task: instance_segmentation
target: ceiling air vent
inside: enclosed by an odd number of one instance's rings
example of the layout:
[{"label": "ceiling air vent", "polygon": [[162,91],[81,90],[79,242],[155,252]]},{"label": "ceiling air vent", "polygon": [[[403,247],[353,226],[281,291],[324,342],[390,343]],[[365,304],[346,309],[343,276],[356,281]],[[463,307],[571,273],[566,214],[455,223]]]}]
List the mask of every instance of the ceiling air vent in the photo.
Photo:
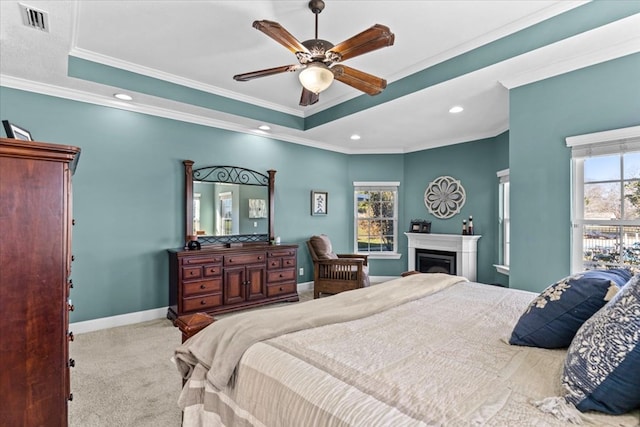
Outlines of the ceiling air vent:
[{"label": "ceiling air vent", "polygon": [[24,25],[47,32],[49,32],[48,13],[22,4],[19,4],[20,7]]}]

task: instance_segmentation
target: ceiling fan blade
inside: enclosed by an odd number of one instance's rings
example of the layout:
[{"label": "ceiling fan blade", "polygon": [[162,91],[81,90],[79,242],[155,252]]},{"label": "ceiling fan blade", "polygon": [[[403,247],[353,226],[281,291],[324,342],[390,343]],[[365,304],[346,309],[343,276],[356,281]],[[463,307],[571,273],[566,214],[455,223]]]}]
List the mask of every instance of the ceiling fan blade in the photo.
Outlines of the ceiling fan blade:
[{"label": "ceiling fan blade", "polygon": [[390,46],[394,44],[395,35],[391,32],[389,28],[380,24],[376,24],[370,28],[338,44],[329,50],[328,53],[337,53],[340,57],[341,61],[361,55],[380,48]]},{"label": "ceiling fan blade", "polygon": [[294,54],[298,52],[310,53],[308,49],[282,26],[276,22],[265,20],[253,21],[253,27],[261,31],[288,49]]},{"label": "ceiling fan blade", "polygon": [[381,93],[386,88],[387,84],[386,80],[364,72],[339,64],[331,68],[334,74],[335,79],[355,88],[370,95],[375,95]]},{"label": "ceiling fan blade", "polygon": [[319,95],[303,87],[302,91],[299,105],[302,106],[307,106],[315,104],[319,99]]},{"label": "ceiling fan blade", "polygon": [[239,81],[248,81],[257,78],[269,76],[286,72],[292,72],[297,70],[301,66],[298,64],[293,65],[289,65],[277,67],[256,71],[235,75],[233,76],[234,80]]}]

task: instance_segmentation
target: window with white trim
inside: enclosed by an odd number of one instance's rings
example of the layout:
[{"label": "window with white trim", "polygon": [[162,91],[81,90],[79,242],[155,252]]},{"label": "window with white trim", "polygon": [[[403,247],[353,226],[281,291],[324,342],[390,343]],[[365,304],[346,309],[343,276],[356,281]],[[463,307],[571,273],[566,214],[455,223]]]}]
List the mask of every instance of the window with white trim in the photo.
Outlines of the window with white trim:
[{"label": "window with white trim", "polygon": [[636,127],[601,133],[567,138],[567,144],[572,150],[572,183],[573,195],[572,218],[572,273],[588,269],[603,269],[640,265],[640,127]]},{"label": "window with white trim", "polygon": [[509,275],[510,251],[510,200],[509,191],[510,187],[509,180],[509,169],[507,169],[497,172],[499,183],[499,240],[500,244],[499,251],[499,263],[495,266],[498,272]]},{"label": "window with white trim", "polygon": [[354,243],[355,251],[359,253],[367,253],[373,257],[385,257],[400,258],[397,250],[398,238],[398,192],[399,182],[354,182]]}]

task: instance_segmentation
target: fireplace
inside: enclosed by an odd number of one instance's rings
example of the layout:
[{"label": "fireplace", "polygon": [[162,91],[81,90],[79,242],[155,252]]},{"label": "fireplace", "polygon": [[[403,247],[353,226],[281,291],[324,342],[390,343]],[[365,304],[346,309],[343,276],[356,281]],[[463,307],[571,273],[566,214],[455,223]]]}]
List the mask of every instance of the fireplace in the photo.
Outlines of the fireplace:
[{"label": "fireplace", "polygon": [[456,252],[441,251],[424,249],[417,249],[416,251],[415,270],[425,273],[443,273],[455,275],[456,273]]},{"label": "fireplace", "polygon": [[409,271],[419,269],[417,254],[418,250],[425,250],[433,252],[442,252],[456,255],[451,262],[455,268],[454,274],[465,277],[471,281],[476,281],[477,275],[477,242],[481,235],[457,235],[443,234],[417,233],[405,232],[408,239],[408,251],[407,258]]}]

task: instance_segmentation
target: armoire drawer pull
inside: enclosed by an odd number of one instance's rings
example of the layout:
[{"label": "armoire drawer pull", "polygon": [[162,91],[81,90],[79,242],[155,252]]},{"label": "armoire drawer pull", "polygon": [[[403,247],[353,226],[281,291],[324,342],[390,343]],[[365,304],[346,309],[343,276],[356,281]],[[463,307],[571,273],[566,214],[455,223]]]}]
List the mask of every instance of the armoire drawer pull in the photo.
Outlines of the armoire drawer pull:
[{"label": "armoire drawer pull", "polygon": [[74,337],[73,332],[68,332],[68,341],[74,341]]},{"label": "armoire drawer pull", "polygon": [[70,357],[68,364],[69,367],[75,367],[75,360],[71,358]]},{"label": "armoire drawer pull", "polygon": [[70,393],[68,399],[69,401],[73,401],[73,393]]}]

